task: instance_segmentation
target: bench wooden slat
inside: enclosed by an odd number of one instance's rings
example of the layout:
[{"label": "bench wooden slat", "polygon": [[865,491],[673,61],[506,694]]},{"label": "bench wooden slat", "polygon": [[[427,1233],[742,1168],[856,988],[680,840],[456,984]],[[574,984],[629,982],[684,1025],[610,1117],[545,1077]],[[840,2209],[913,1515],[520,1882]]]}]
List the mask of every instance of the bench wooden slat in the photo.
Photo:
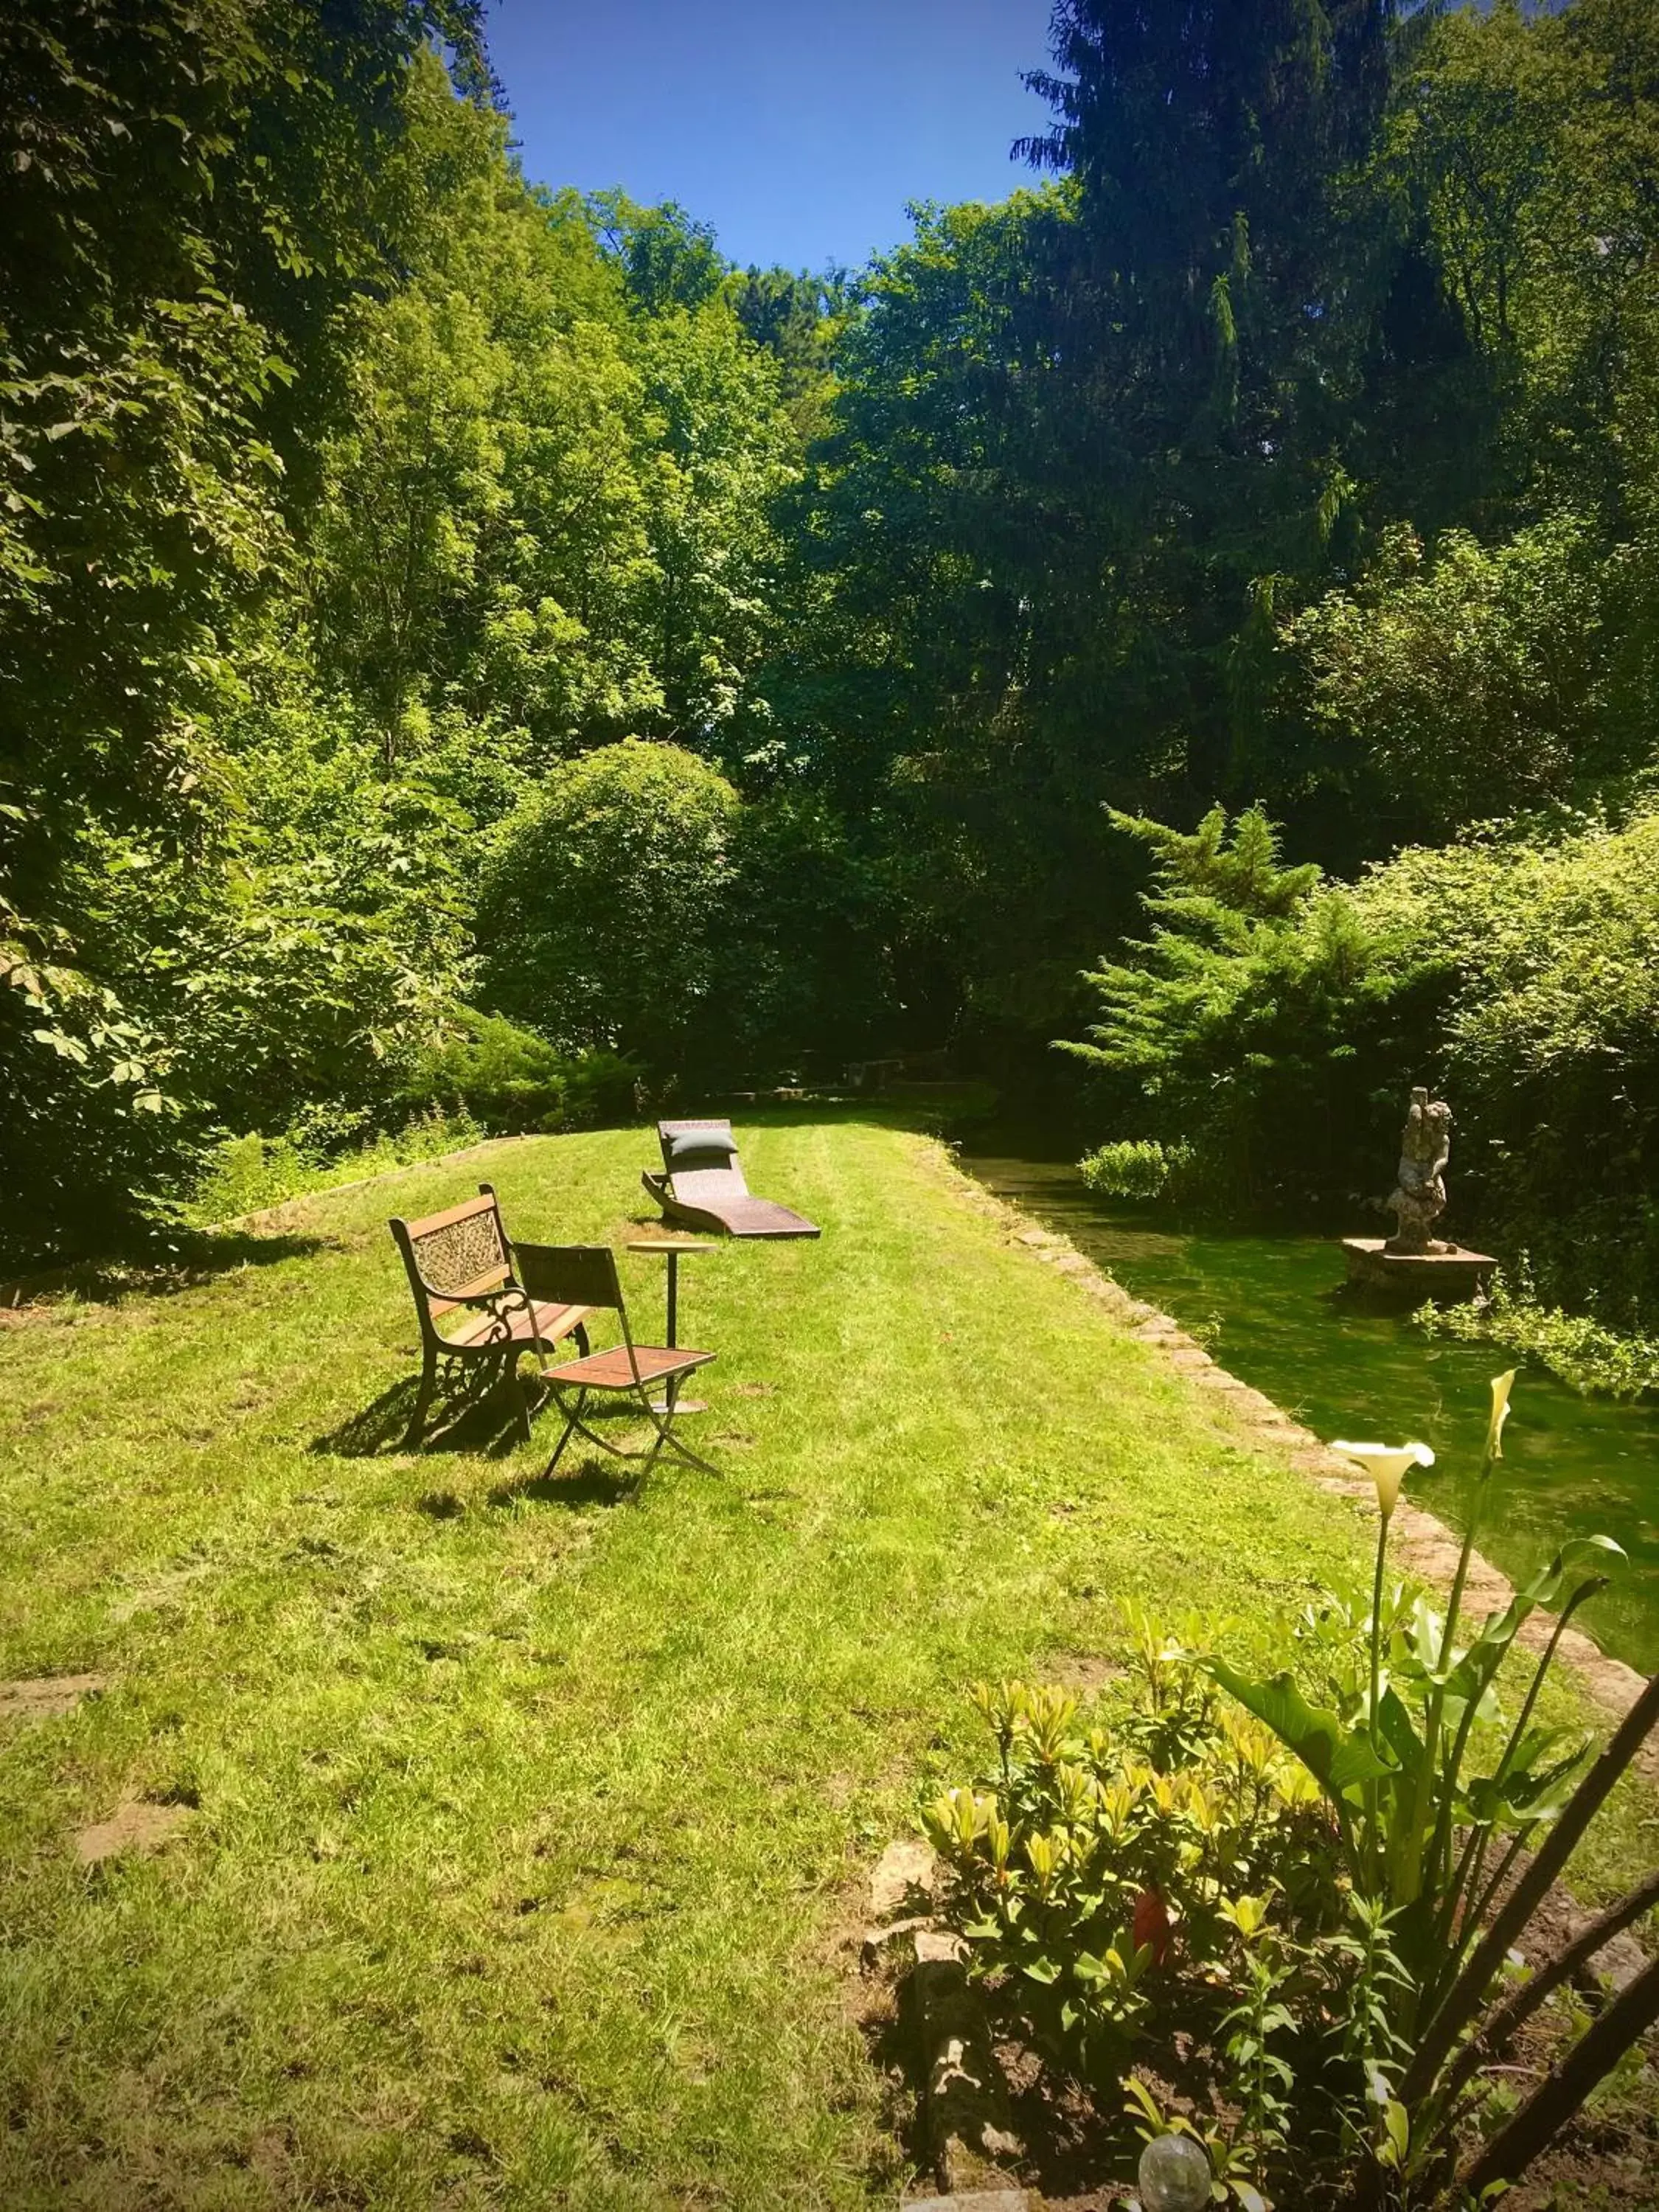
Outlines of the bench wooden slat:
[{"label": "bench wooden slat", "polygon": [[499,1326],[489,1311],[479,1312],[452,1335],[443,1338],[445,1346],[459,1349],[476,1349],[489,1344],[501,1345],[509,1340],[533,1347],[538,1334],[550,1346],[587,1319],[592,1309],[578,1305],[559,1304],[535,1301],[532,1310],[526,1309],[509,1315],[510,1339],[490,1334]]},{"label": "bench wooden slat", "polygon": [[496,1202],[493,1194],[481,1196],[461,1203],[431,1216],[408,1222],[406,1225],[411,1240],[418,1243],[425,1237],[478,1214],[495,1210]]}]

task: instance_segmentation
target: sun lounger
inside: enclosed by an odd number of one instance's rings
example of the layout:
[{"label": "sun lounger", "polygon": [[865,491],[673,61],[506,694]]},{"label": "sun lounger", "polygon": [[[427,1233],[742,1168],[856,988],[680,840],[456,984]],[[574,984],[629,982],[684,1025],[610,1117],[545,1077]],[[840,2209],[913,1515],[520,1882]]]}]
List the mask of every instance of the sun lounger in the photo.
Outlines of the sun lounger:
[{"label": "sun lounger", "polygon": [[729,1120],[665,1121],[658,1125],[664,1172],[642,1175],[643,1186],[659,1205],[666,1221],[690,1229],[722,1231],[735,1237],[768,1239],[817,1238],[819,1228],[786,1206],[753,1196],[748,1190]]}]

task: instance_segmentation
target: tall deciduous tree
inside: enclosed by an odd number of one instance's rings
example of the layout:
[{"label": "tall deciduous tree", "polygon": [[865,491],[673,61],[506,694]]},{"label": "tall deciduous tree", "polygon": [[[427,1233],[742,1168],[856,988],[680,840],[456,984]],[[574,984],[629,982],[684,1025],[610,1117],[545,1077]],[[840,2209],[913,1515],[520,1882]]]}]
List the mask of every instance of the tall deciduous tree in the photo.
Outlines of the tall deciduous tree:
[{"label": "tall deciduous tree", "polygon": [[114,943],[104,924],[125,902],[87,892],[104,863],[130,873],[179,850],[211,824],[216,765],[204,736],[234,610],[265,576],[307,490],[308,443],[338,396],[336,318],[358,289],[393,276],[401,239],[377,173],[404,131],[408,72],[428,39],[444,41],[459,74],[482,91],[483,67],[473,0],[349,0],[337,7],[243,0],[134,6],[119,0],[21,1],[0,19],[0,922],[8,950],[0,1018],[20,1174],[40,1216],[120,1208],[163,1136],[161,1045],[121,1003],[120,969],[148,948]]}]

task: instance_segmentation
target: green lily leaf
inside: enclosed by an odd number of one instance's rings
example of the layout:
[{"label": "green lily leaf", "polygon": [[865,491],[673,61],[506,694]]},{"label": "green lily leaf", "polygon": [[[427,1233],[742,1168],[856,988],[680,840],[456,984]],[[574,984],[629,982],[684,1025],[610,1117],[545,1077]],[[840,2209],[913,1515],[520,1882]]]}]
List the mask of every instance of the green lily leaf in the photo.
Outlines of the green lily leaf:
[{"label": "green lily leaf", "polygon": [[1600,1579],[1604,1570],[1628,1557],[1613,1539],[1600,1534],[1571,1540],[1514,1597],[1504,1611],[1486,1621],[1477,1638],[1448,1675],[1448,1689],[1462,1698],[1484,1692],[1521,1626],[1534,1610],[1557,1607],[1570,1583],[1576,1589],[1585,1581]]},{"label": "green lily leaf", "polygon": [[1376,1756],[1364,1731],[1346,1726],[1335,1713],[1310,1705],[1288,1670],[1263,1682],[1242,1675],[1222,1661],[1212,1657],[1205,1663],[1213,1678],[1279,1738],[1309,1769],[1330,1796],[1338,1799],[1351,1789],[1390,1771],[1388,1763]]},{"label": "green lily leaf", "polygon": [[1534,1820],[1552,1817],[1559,1806],[1554,1801],[1562,1786],[1581,1765],[1589,1747],[1587,1739],[1578,1738],[1563,1756],[1548,1764],[1538,1764],[1547,1752],[1565,1740],[1570,1732],[1564,1730],[1531,1731],[1504,1771],[1471,1780],[1466,1793],[1470,1813],[1478,1822],[1495,1822],[1506,1814]]},{"label": "green lily leaf", "polygon": [[1404,1698],[1391,1688],[1385,1689],[1376,1703],[1377,1726],[1382,1730],[1382,1739],[1401,1772],[1413,1775],[1423,1762],[1423,1742]]}]

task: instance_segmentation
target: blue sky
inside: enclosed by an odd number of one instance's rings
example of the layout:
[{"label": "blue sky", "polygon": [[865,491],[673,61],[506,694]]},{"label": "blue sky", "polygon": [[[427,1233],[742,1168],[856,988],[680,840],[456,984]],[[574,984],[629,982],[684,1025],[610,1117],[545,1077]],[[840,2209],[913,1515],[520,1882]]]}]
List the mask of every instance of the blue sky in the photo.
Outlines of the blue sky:
[{"label": "blue sky", "polygon": [[1048,0],[492,0],[488,18],[492,55],[514,115],[526,174],[535,182],[591,190],[617,185],[645,204],[672,198],[717,229],[721,248],[734,261],[818,269],[831,262],[853,267],[908,235],[907,200],[999,199],[1031,175],[1007,156],[1012,139],[1044,125],[1048,110],[1021,86],[1019,71],[1046,62]]}]

